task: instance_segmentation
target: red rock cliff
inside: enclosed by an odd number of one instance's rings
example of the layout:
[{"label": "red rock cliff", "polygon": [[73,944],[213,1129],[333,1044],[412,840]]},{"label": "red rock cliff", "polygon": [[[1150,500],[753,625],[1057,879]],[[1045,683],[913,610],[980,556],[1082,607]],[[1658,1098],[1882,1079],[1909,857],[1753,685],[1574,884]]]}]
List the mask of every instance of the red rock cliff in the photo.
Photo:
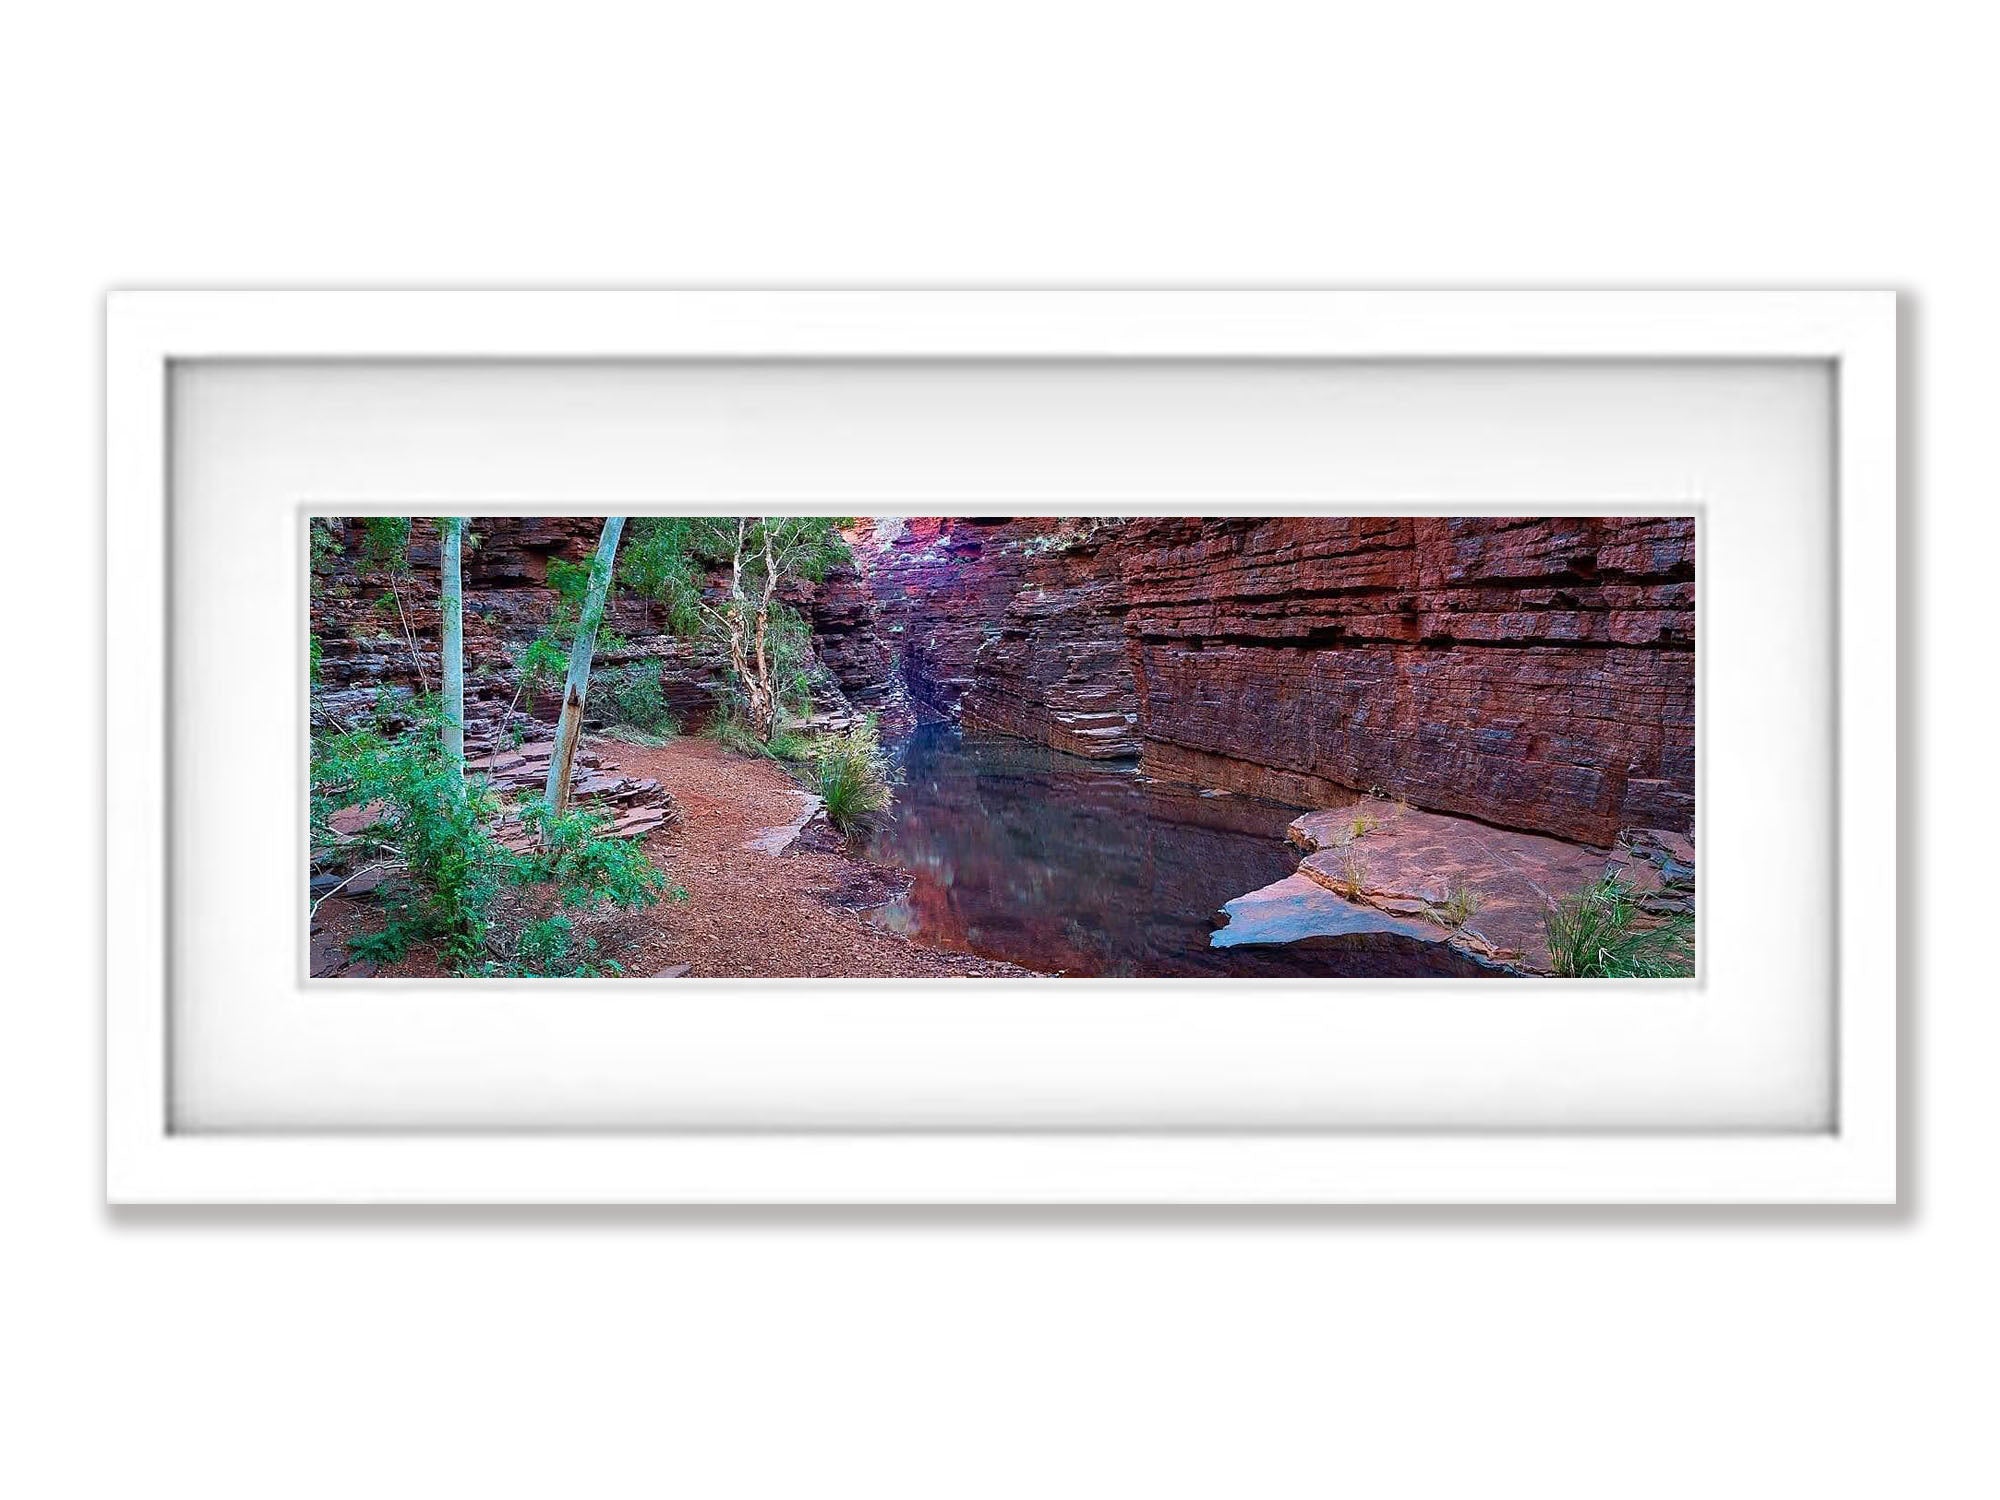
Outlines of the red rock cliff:
[{"label": "red rock cliff", "polygon": [[1050,521],[914,521],[887,545],[860,552],[883,621],[901,629],[905,666],[938,708],[961,702],[967,720],[1092,755],[1142,752],[1149,773],[1315,806],[1373,787],[1417,805],[1605,846],[1626,826],[1692,830],[1694,780],[1694,528],[1692,519],[1410,518],[1149,519],[1076,528]]}]

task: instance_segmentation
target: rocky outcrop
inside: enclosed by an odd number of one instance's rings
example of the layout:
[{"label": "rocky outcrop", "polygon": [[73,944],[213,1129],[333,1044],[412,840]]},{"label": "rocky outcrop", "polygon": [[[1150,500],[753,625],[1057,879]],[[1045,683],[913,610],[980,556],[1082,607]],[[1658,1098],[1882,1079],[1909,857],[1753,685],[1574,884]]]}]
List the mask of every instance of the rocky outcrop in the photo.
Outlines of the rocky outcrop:
[{"label": "rocky outcrop", "polygon": [[1552,971],[1545,918],[1553,904],[1612,875],[1630,892],[1644,922],[1694,915],[1695,856],[1692,841],[1663,830],[1630,831],[1609,854],[1561,840],[1373,799],[1364,800],[1307,814],[1289,824],[1288,839],[1304,854],[1296,874],[1225,903],[1213,946],[1362,945],[1391,934],[1403,944],[1440,945],[1479,968],[1510,974],[1547,975]]},{"label": "rocky outcrop", "polygon": [[1606,847],[1627,827],[1692,831],[1694,783],[1695,526],[1691,518],[1293,517],[1140,519],[1110,523],[946,518],[878,523],[860,566],[911,690],[926,706],[1086,755],[1141,755],[1147,774],[1309,806],[1331,804],[1372,788],[1419,806]]}]

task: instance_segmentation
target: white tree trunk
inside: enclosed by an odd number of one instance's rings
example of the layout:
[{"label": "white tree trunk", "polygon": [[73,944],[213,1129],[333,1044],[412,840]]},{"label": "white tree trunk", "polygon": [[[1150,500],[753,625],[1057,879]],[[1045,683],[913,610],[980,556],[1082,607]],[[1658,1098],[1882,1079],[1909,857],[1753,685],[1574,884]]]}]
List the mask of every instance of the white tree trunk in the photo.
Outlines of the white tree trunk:
[{"label": "white tree trunk", "polygon": [[465,764],[464,743],[465,712],[464,703],[463,616],[461,569],[462,540],[467,521],[462,517],[448,517],[440,519],[441,610],[442,614],[443,748],[463,781]]},{"label": "white tree trunk", "polygon": [[587,695],[595,638],[605,610],[616,552],[625,517],[607,517],[596,553],[569,665],[562,707],[544,798],[553,815],[567,811],[573,767]]}]

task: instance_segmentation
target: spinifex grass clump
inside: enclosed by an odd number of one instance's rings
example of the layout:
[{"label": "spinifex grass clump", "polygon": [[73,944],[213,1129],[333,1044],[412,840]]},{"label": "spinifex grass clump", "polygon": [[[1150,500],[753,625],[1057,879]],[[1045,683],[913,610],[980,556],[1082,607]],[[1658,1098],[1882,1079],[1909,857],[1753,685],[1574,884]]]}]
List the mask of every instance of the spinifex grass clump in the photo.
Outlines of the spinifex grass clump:
[{"label": "spinifex grass clump", "polygon": [[1480,892],[1474,887],[1461,880],[1449,880],[1446,885],[1442,900],[1431,904],[1427,913],[1441,925],[1453,929],[1462,928],[1480,909],[1484,903]]},{"label": "spinifex grass clump", "polygon": [[852,832],[891,804],[892,767],[881,747],[873,718],[861,722],[843,734],[828,737],[816,748],[817,770],[816,786],[831,823],[843,832]]},{"label": "spinifex grass clump", "polygon": [[1605,978],[1690,977],[1694,972],[1693,918],[1683,913],[1654,920],[1642,911],[1631,888],[1610,874],[1574,893],[1548,904],[1544,919],[1552,970],[1560,977]]}]

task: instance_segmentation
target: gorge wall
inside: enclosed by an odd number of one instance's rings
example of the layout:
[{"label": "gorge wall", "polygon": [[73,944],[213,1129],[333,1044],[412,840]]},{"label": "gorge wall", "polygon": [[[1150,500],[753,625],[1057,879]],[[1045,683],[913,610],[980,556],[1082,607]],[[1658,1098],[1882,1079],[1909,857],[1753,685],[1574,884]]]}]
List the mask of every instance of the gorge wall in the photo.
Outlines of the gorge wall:
[{"label": "gorge wall", "polygon": [[878,528],[856,548],[862,572],[918,699],[934,710],[1085,755],[1141,755],[1148,774],[1311,806],[1373,789],[1411,804],[1604,846],[1628,826],[1692,831],[1694,780],[1694,524],[1691,518],[1294,518],[1266,519],[1153,518],[1091,523],[936,519]]},{"label": "gorge wall", "polygon": [[[1691,518],[870,518],[851,533],[856,563],[788,595],[810,621],[823,678],[816,694],[824,711],[875,710],[891,732],[915,717],[952,717],[1089,757],[1139,757],[1148,775],[1310,807],[1336,804],[1371,789],[1420,807],[1606,847],[1627,827],[1692,832],[1694,787],[1695,537]],[[515,691],[512,657],[549,616],[549,560],[586,561],[601,524],[596,518],[476,518],[465,563],[468,720],[492,723]],[[313,613],[322,656],[316,702],[340,717],[366,712],[381,689],[412,691],[420,677],[386,580],[359,562],[359,525],[336,524],[339,551],[321,568]],[[671,633],[661,606],[620,593],[606,618],[618,641],[599,652],[603,665],[658,661],[666,700],[691,724],[708,715],[721,684],[721,662]],[[437,538],[429,521],[414,523],[402,608],[430,686],[438,684]]]}]

